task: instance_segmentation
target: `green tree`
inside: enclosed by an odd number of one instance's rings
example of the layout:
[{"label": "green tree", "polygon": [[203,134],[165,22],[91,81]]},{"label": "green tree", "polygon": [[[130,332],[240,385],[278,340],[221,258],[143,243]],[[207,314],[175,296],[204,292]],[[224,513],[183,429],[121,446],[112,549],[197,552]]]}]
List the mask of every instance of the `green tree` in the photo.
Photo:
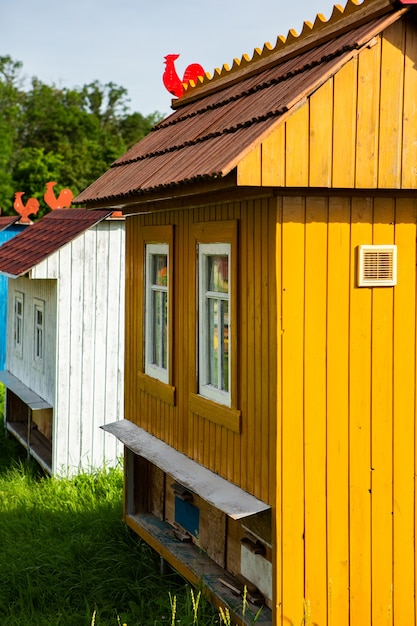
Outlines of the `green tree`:
[{"label": "green tree", "polygon": [[0,205],[5,213],[11,213],[15,191],[25,191],[24,199],[34,196],[40,201],[39,217],[49,210],[43,200],[46,182],[53,180],[58,183],[57,192],[63,187],[69,187],[75,195],[100,176],[112,162],[138,141],[143,138],[162,117],[158,112],[145,117],[137,112],[129,113],[127,90],[113,83],[103,85],[97,81],[79,88],[67,89],[45,84],[35,77],[31,79],[29,88],[25,89],[19,75],[23,65],[8,57],[0,57]]}]

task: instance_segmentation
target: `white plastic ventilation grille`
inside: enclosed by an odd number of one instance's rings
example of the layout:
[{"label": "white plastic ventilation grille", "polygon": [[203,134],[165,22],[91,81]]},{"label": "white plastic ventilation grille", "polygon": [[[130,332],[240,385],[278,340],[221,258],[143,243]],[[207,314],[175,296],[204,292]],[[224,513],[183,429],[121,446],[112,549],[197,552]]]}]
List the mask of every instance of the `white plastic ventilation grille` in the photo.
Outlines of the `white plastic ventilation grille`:
[{"label": "white plastic ventilation grille", "polygon": [[397,282],[397,246],[393,245],[361,245],[359,248],[358,271],[358,286],[394,286]]}]

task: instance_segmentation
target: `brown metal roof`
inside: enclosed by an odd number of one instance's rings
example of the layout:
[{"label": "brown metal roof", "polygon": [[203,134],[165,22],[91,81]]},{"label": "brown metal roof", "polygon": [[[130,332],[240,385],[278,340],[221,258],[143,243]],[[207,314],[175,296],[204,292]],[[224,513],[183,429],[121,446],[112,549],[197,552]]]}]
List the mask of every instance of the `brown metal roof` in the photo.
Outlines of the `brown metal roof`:
[{"label": "brown metal roof", "polygon": [[4,230],[15,223],[19,220],[19,216],[0,216],[0,231]]},{"label": "brown metal roof", "polygon": [[241,80],[236,72],[220,90],[212,90],[202,97],[182,106],[154,128],[152,132],[112,164],[111,168],[77,197],[75,203],[89,203],[96,205],[101,201],[122,202],[133,196],[190,182],[227,176],[255,143],[261,141],[279,123],[286,112],[307,97],[342,66],[358,50],[390,23],[400,18],[404,10],[387,12],[386,7],[384,14],[319,43],[313,48],[284,59],[276,65],[268,66],[253,75],[244,75]]},{"label": "brown metal roof", "polygon": [[0,247],[0,272],[14,277],[21,276],[63,246],[84,232],[110,215],[113,211],[104,209],[87,211],[86,209],[58,209],[49,213],[30,227],[7,242]]}]

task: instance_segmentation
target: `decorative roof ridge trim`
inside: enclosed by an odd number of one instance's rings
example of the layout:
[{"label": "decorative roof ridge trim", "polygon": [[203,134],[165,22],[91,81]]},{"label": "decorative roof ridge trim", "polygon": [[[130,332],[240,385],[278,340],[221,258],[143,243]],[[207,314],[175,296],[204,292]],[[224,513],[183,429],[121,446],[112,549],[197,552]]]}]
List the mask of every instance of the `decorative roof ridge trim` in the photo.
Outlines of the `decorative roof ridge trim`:
[{"label": "decorative roof ridge trim", "polygon": [[187,147],[194,146],[198,144],[227,134],[231,134],[240,130],[262,122],[274,117],[280,116],[288,110],[288,106],[284,106],[279,109],[271,111],[265,114],[223,129],[219,131],[213,132],[190,141],[186,141],[181,144],[176,144],[157,151],[147,153],[138,157],[120,162],[116,162],[111,165],[111,168],[121,167],[145,160],[151,158],[157,157],[174,152],[178,151]]},{"label": "decorative roof ridge trim", "polygon": [[216,82],[225,83],[232,79],[233,75],[252,70],[254,74],[263,69],[265,65],[281,62],[293,53],[294,48],[308,47],[313,42],[318,44],[328,36],[336,36],[337,32],[345,27],[347,22],[353,21],[353,17],[359,12],[363,13],[363,20],[369,21],[394,9],[395,0],[349,0],[344,8],[339,4],[334,5],[332,14],[328,20],[321,14],[317,14],[314,24],[305,20],[302,30],[299,35],[293,28],[289,30],[287,37],[279,35],[274,47],[267,41],[262,48],[255,48],[252,57],[244,53],[241,58],[234,58],[232,66],[225,64],[220,68],[215,68],[213,75],[206,71],[205,77],[200,77],[195,84],[189,85],[180,98],[172,100],[172,107],[175,109],[188,104],[189,100],[198,98],[204,94],[216,88]]},{"label": "decorative roof ridge trim", "polygon": [[318,60],[306,64],[295,70],[291,70],[277,78],[273,78],[258,84],[235,95],[214,104],[206,105],[191,113],[180,116],[173,120],[162,121],[150,131],[155,132],[177,124],[178,123],[185,121],[210,110],[214,110],[225,106],[242,98],[290,79],[324,63],[331,61],[345,53],[350,51],[359,49],[360,45],[356,44],[350,45],[345,45],[338,50],[331,54],[325,54]]}]

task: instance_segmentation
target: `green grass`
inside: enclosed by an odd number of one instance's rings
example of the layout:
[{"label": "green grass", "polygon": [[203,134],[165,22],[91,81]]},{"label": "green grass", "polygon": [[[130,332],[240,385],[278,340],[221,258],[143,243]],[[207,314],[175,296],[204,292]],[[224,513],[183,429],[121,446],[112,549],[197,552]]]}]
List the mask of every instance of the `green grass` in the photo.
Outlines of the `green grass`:
[{"label": "green grass", "polygon": [[[219,617],[204,599],[200,598],[197,617],[193,603],[194,596],[185,581],[170,570],[161,576],[159,557],[122,522],[123,477],[121,469],[100,471],[70,479],[61,479],[45,476],[35,463],[26,460],[26,454],[13,438],[6,436],[0,414],[0,623],[9,626],[95,626],[182,624],[208,625],[218,623]],[[172,615],[172,602],[175,597],[176,617]]]}]

